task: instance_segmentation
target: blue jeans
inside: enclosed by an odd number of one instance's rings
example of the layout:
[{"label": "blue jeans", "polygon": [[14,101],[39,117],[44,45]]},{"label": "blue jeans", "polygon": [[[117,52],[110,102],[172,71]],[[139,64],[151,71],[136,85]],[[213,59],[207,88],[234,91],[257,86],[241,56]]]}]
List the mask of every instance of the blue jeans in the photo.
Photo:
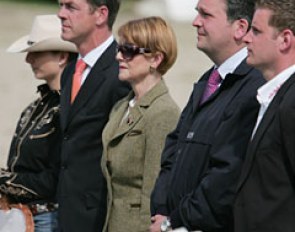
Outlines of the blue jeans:
[{"label": "blue jeans", "polygon": [[53,212],[44,213],[34,216],[35,230],[35,232],[56,232],[58,231],[57,212],[57,211]]}]

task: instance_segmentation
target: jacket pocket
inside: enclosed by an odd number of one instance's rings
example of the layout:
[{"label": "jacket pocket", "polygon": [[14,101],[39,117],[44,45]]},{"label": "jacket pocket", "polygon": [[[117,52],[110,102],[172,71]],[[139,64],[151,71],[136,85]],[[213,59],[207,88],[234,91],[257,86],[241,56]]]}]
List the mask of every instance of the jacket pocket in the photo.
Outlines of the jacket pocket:
[{"label": "jacket pocket", "polygon": [[134,129],[136,130],[132,130],[126,135],[130,137],[131,136],[135,136],[139,135],[143,133],[141,130],[138,130]]},{"label": "jacket pocket", "polygon": [[141,208],[141,200],[139,199],[130,199],[125,202],[128,204],[130,210],[136,210]]}]

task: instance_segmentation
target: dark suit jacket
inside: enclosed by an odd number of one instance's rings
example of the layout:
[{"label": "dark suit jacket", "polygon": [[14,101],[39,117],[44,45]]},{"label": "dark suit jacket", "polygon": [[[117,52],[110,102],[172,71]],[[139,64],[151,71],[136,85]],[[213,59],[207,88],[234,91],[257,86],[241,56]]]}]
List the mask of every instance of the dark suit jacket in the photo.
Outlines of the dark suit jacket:
[{"label": "dark suit jacket", "polygon": [[151,204],[152,214],[170,215],[173,228],[184,226],[190,230],[215,231],[231,231],[233,226],[232,219],[232,206],[235,196],[235,192],[243,157],[255,123],[259,107],[256,97],[257,88],[265,82],[258,71],[250,67],[243,61],[237,68],[233,74],[228,74],[218,90],[203,105],[199,104],[211,70],[205,74],[195,86],[190,99],[182,114],[176,130],[167,136],[166,145],[162,157],[161,170],[152,195]]},{"label": "dark suit jacket", "polygon": [[113,105],[130,91],[129,86],[118,80],[118,63],[115,59],[116,45],[114,41],[98,60],[82,86],[72,106],[70,100],[72,81],[75,64],[71,64],[65,70],[62,76],[61,115],[61,124],[63,135],[63,139],[61,153],[61,169],[59,177],[58,193],[60,226],[62,232],[96,232],[101,231],[105,220],[107,200],[106,197],[107,189],[105,180],[101,171],[102,141],[101,139],[102,131],[107,121]]},{"label": "dark suit jacket", "polygon": [[259,125],[251,143],[248,149],[238,188],[238,195],[235,206],[235,232],[295,232],[295,74],[293,74],[282,86],[267,109],[262,120]]}]

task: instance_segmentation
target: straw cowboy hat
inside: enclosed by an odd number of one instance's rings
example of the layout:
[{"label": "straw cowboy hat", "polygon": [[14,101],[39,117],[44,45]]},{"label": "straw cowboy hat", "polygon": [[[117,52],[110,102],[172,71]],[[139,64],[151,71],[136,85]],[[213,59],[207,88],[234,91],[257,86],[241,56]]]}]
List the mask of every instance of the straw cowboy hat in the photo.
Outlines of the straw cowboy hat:
[{"label": "straw cowboy hat", "polygon": [[30,34],[22,37],[13,43],[7,50],[7,52],[17,53],[18,52],[32,52],[53,51],[60,51],[77,52],[76,46],[72,43],[61,39],[61,23],[59,18],[55,15],[39,15],[35,17],[35,18]]}]

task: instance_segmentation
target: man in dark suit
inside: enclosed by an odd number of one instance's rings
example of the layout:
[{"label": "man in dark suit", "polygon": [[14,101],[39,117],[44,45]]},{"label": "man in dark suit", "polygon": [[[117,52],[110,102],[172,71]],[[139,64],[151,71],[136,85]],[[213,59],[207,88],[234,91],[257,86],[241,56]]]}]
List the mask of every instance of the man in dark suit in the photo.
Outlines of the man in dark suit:
[{"label": "man in dark suit", "polygon": [[[193,23],[197,30],[198,41],[197,47],[207,55],[215,63],[214,67],[204,74],[195,86],[192,94],[187,105],[183,111],[175,131],[168,135],[162,157],[161,170],[152,194],[151,201],[152,224],[149,231],[168,231],[172,229],[183,227],[190,231],[194,230],[209,231],[220,231],[229,232],[233,231],[233,221],[232,208],[235,197],[235,192],[245,151],[253,129],[258,111],[259,105],[255,98],[257,88],[263,84],[264,80],[259,72],[245,63],[247,52],[245,45],[242,41],[243,37],[247,32],[254,10],[254,2],[247,0],[199,0],[196,9],[198,13]],[[216,68],[219,73],[220,85],[216,80]],[[211,96],[212,89],[215,85],[217,89]]]},{"label": "man in dark suit", "polygon": [[[60,8],[58,15],[62,22],[62,38],[76,44],[79,54],[77,65],[73,63],[66,68],[62,76],[61,111],[61,124],[63,135],[61,151],[61,166],[58,189],[59,215],[60,228],[62,232],[94,232],[101,231],[105,220],[107,199],[106,198],[106,183],[101,170],[102,143],[101,138],[102,131],[108,119],[109,113],[113,105],[129,91],[128,86],[118,80],[119,63],[115,60],[116,50],[116,44],[111,30],[120,6],[119,0],[59,0]],[[80,71],[80,63],[84,67]]]},{"label": "man in dark suit", "polygon": [[256,7],[251,29],[244,39],[247,44],[249,54],[246,62],[260,70],[267,81],[257,92],[257,98],[261,106],[254,131],[247,152],[238,187],[238,194],[234,209],[235,227],[235,232],[295,232],[295,226],[295,0],[257,0]]}]

